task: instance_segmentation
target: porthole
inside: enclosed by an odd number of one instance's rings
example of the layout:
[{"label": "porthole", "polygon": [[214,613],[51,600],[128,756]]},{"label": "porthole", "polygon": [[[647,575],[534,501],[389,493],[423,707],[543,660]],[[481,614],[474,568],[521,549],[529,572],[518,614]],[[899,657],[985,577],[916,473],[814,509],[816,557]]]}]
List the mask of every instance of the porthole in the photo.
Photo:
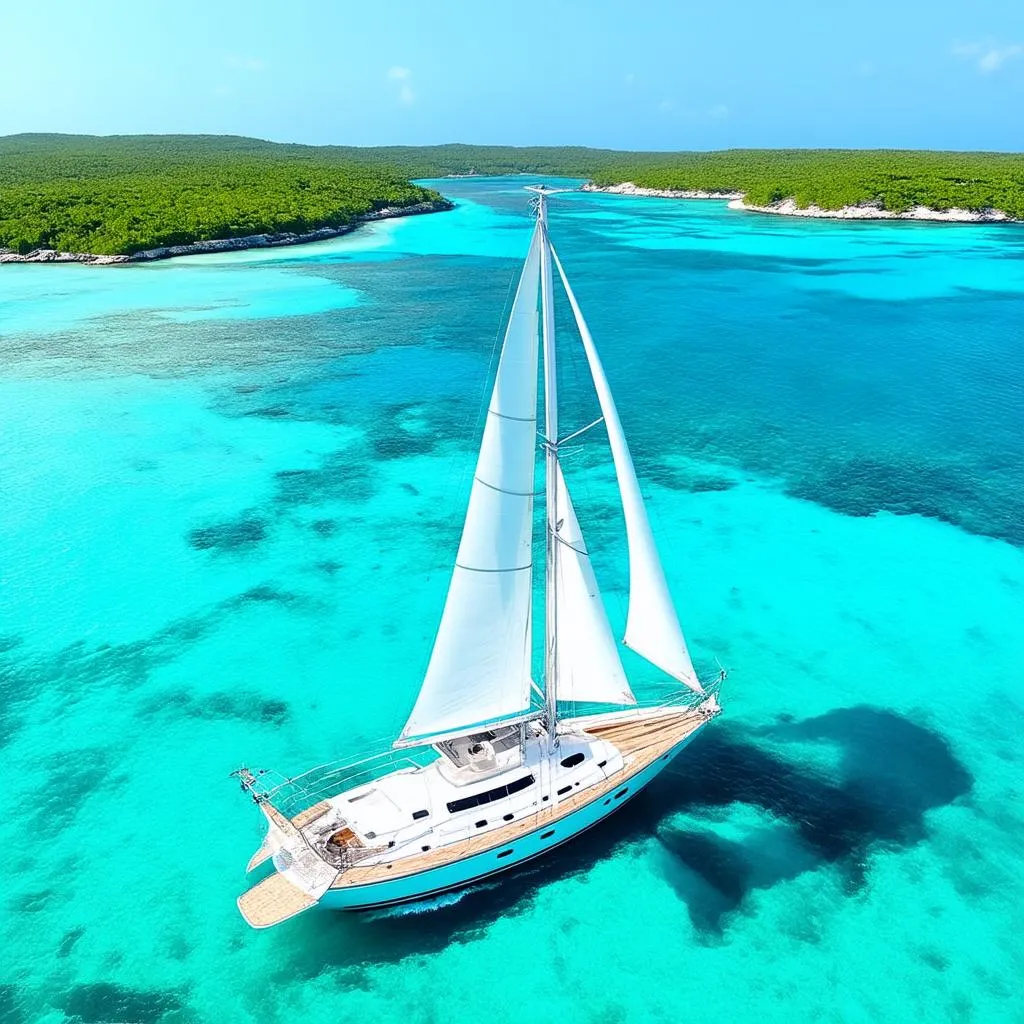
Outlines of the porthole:
[{"label": "porthole", "polygon": [[497,858],[500,859],[510,855],[515,851],[511,848],[501,852],[497,854]]},{"label": "porthole", "polygon": [[572,787],[573,786],[569,785],[559,789],[557,792],[557,795],[561,796],[571,791]]},{"label": "porthole", "polygon": [[413,820],[418,820],[429,816],[429,811],[424,809],[412,812],[412,816]]},{"label": "porthole", "polygon": [[555,830],[552,829],[545,832],[539,838],[543,840],[549,838],[555,834]]},{"label": "porthole", "polygon": [[613,799],[618,799],[625,795],[628,791],[628,787],[622,789],[615,793]]},{"label": "porthole", "polygon": [[479,828],[483,827],[487,825],[487,820],[480,820],[475,823],[475,827]]},{"label": "porthole", "polygon": [[507,822],[508,821],[512,821],[514,817],[514,814],[510,813],[503,815],[503,820]]}]

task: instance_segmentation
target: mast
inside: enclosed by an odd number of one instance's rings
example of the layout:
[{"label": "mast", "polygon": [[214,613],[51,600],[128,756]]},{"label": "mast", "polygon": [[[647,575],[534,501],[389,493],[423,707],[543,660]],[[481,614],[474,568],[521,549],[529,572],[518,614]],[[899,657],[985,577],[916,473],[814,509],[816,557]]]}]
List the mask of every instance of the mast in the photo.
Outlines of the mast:
[{"label": "mast", "polygon": [[547,523],[546,537],[545,588],[545,663],[544,686],[549,750],[557,748],[557,658],[558,627],[557,616],[558,502],[558,416],[552,264],[547,228],[547,192],[542,186],[537,188],[537,213],[541,234],[541,288],[545,415],[545,483]]}]

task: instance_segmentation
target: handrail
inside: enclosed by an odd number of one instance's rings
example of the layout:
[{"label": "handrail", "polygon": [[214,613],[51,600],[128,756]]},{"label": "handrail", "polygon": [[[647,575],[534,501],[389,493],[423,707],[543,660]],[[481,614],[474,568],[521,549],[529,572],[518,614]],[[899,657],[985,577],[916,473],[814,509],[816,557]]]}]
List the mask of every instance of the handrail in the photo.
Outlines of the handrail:
[{"label": "handrail", "polygon": [[261,796],[274,804],[280,812],[290,817],[328,797],[373,781],[377,778],[398,771],[414,771],[423,767],[437,755],[426,750],[419,758],[387,750],[374,755],[354,758],[344,758],[322,764],[291,778],[284,779],[265,791]]}]

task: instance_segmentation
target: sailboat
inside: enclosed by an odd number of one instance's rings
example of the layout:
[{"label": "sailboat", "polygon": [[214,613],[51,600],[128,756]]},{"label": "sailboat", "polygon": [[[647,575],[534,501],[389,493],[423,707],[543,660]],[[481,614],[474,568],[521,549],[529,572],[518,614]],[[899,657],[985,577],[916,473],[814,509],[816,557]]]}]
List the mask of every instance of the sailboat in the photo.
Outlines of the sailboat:
[{"label": "sailboat", "polygon": [[[724,671],[706,684],[698,679],[673,605],[613,396],[590,331],[548,234],[548,197],[556,190],[530,185],[536,221],[507,324],[456,561],[425,677],[407,723],[389,749],[364,758],[326,764],[289,780],[244,767],[235,773],[266,819],[267,835],[247,866],[250,872],[271,861],[274,869],[238,898],[238,908],[251,927],[267,928],[315,907],[360,910],[420,901],[479,882],[553,850],[614,813],[651,782],[721,709],[717,698]],[[626,675],[562,468],[562,446],[603,422],[621,497],[629,561],[629,597],[623,643],[677,683],[667,701],[638,703]],[[564,437],[559,434],[553,283],[556,270],[571,309],[599,404],[601,417]],[[545,531],[543,685],[533,681],[534,505],[538,451],[544,459]],[[543,359],[543,423],[537,425],[540,355]],[[580,704],[596,709],[590,714],[572,714]]]}]

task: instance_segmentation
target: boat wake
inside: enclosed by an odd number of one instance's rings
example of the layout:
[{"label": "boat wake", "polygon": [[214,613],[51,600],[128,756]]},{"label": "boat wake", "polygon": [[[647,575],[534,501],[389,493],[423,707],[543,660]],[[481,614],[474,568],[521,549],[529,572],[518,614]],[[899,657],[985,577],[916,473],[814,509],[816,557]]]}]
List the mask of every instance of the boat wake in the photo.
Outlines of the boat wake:
[{"label": "boat wake", "polygon": [[455,905],[468,896],[497,888],[501,883],[497,881],[488,884],[484,883],[445,893],[430,898],[373,911],[368,911],[365,915],[366,920],[385,920],[428,913]]}]

